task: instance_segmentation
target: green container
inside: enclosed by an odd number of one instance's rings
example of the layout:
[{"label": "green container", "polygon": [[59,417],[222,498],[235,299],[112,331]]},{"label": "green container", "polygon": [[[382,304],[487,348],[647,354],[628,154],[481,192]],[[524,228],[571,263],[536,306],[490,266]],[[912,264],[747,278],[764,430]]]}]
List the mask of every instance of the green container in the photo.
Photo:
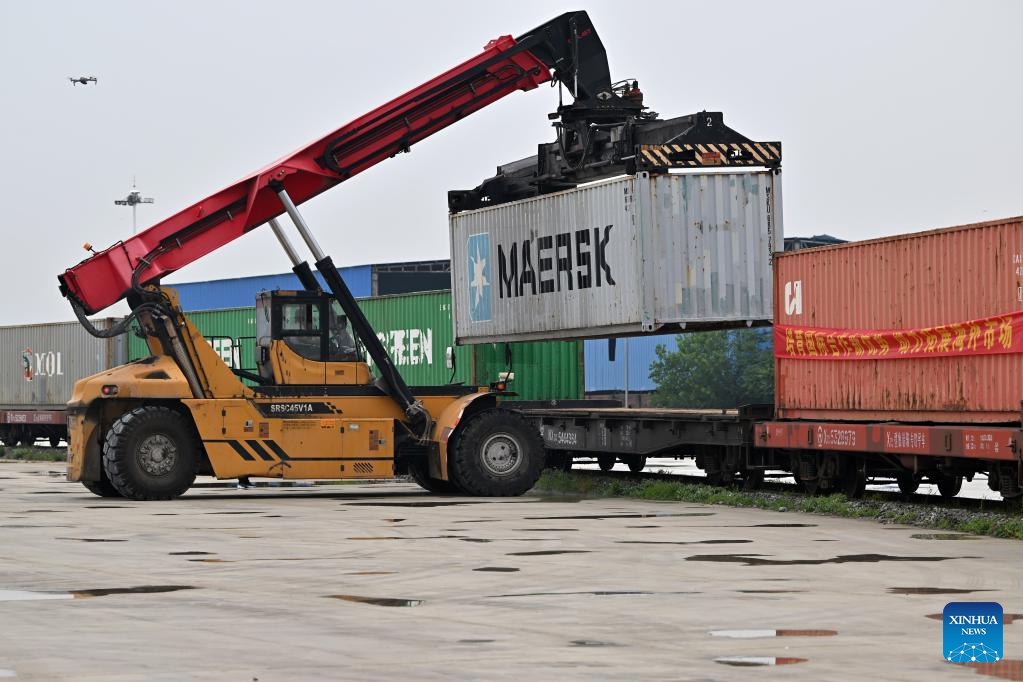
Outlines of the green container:
[{"label": "green container", "polygon": [[523,400],[582,399],[582,341],[556,341],[485,344],[455,347],[456,367],[454,372],[446,367],[446,349],[454,343],[451,290],[438,291],[361,299],[359,303],[406,382],[413,386],[440,385],[455,382],[484,386],[499,380],[499,373],[510,369],[516,377],[508,386]]},{"label": "green container", "polygon": [[[255,306],[249,307],[190,312],[186,315],[231,368],[255,371]],[[144,339],[129,333],[129,360],[135,360],[149,355],[148,347]]]},{"label": "green container", "polygon": [[405,381],[411,386],[432,386],[458,382],[473,383],[471,351],[468,347],[456,349],[456,369],[454,373],[446,367],[446,349],[453,345],[452,305],[450,291],[440,291],[359,299],[359,304]]},{"label": "green container", "polygon": [[[582,341],[549,341],[488,344],[454,347],[457,368],[453,371],[446,366],[446,350],[454,344],[451,291],[439,291],[359,299],[359,304],[405,381],[411,386],[434,386],[456,383],[484,386],[499,380],[499,373],[510,369],[516,376],[508,387],[523,400],[579,399],[583,397]],[[231,368],[255,371],[255,307],[187,312],[187,316]],[[145,341],[132,334],[129,338],[129,360],[139,359],[149,354]],[[507,362],[507,346],[510,350],[511,366]]]}]

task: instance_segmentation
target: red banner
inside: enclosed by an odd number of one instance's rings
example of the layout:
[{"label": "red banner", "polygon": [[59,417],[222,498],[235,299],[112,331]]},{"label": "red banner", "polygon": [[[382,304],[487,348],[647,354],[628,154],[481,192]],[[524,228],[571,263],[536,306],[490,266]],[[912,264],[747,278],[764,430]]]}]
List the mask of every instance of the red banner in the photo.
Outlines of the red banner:
[{"label": "red banner", "polygon": [[1007,314],[941,326],[906,330],[886,330],[878,331],[803,327],[788,325],[774,325],[774,357],[813,360],[880,360],[925,357],[946,357],[1014,353],[1023,352],[1023,310]]}]

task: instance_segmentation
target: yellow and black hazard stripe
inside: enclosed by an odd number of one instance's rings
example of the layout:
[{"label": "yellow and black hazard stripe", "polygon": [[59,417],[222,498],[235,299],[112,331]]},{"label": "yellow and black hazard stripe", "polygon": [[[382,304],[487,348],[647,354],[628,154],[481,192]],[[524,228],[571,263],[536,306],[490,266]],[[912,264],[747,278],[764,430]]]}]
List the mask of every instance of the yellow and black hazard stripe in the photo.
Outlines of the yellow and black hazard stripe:
[{"label": "yellow and black hazard stripe", "polygon": [[391,456],[372,457],[368,456],[356,456],[344,457],[339,455],[322,457],[290,456],[278,443],[270,439],[257,440],[217,439],[217,440],[204,440],[205,445],[226,445],[238,455],[243,461],[253,461],[260,460],[268,462],[277,461],[285,462],[298,460],[303,462],[316,461],[359,461],[392,460]]},{"label": "yellow and black hazard stripe", "polygon": [[774,167],[781,164],[781,142],[744,142],[742,143],[687,143],[652,145],[640,145],[637,153],[638,167],[646,170],[724,166],[755,166]]}]

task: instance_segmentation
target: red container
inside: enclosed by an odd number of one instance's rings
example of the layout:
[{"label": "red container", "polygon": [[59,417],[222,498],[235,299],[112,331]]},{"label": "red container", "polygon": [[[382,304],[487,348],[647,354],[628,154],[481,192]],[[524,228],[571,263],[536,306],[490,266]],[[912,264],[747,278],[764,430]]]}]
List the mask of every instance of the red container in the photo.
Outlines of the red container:
[{"label": "red container", "polygon": [[[1019,423],[1023,381],[1023,337],[1023,216],[1003,220],[777,255],[775,266],[776,417],[783,419],[965,423]],[[865,343],[841,345],[834,340],[849,331]],[[819,352],[814,357],[807,352],[810,337]],[[918,339],[918,344],[892,342],[896,339]]]}]

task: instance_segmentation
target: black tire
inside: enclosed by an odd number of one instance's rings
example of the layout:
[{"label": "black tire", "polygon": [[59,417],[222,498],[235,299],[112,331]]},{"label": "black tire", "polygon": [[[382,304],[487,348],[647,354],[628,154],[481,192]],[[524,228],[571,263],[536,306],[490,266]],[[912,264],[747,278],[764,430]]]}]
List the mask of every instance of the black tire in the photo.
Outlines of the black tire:
[{"label": "black tire", "polygon": [[963,476],[954,476],[939,474],[932,479],[937,486],[940,495],[944,498],[949,499],[953,498],[960,492],[963,482]]},{"label": "black tire", "polygon": [[460,494],[463,492],[454,482],[431,477],[428,472],[428,465],[425,459],[420,458],[409,462],[408,469],[409,474],[418,485],[429,492],[437,494]]},{"label": "black tire", "polygon": [[616,463],[616,457],[612,455],[602,455],[597,455],[597,463],[600,470],[606,472],[611,471]]},{"label": "black tire", "polygon": [[111,484],[109,480],[103,480],[99,481],[82,481],[82,485],[95,495],[105,498],[118,498],[123,497],[119,491]]},{"label": "black tire", "polygon": [[467,494],[481,496],[518,496],[531,489],[539,478],[545,462],[544,443],[534,427],[519,414],[504,409],[490,409],[475,415],[460,430],[453,445],[449,443],[449,475]]},{"label": "black tire", "polygon": [[638,455],[632,455],[623,458],[625,461],[630,471],[634,473],[638,473],[642,472],[646,465],[646,456]]},{"label": "black tire", "polygon": [[547,450],[545,464],[545,468],[558,471],[571,471],[573,465],[574,455],[574,451],[554,450]]},{"label": "black tire", "polygon": [[765,477],[765,470],[760,468],[746,469],[741,473],[742,489],[746,491],[753,491],[758,490],[762,487]]},{"label": "black tire", "polygon": [[866,470],[863,463],[854,461],[848,463],[840,481],[840,490],[848,499],[858,499],[864,495],[866,488]]},{"label": "black tire", "polygon": [[198,443],[192,427],[180,413],[163,406],[143,406],[121,415],[107,432],[103,449],[103,466],[106,474],[115,489],[126,498],[137,500],[166,500],[182,495],[194,482],[198,460]]},{"label": "black tire", "polygon": [[907,473],[899,473],[896,478],[899,489],[904,494],[912,494],[917,491],[921,482],[920,478],[910,473],[906,472]]}]

